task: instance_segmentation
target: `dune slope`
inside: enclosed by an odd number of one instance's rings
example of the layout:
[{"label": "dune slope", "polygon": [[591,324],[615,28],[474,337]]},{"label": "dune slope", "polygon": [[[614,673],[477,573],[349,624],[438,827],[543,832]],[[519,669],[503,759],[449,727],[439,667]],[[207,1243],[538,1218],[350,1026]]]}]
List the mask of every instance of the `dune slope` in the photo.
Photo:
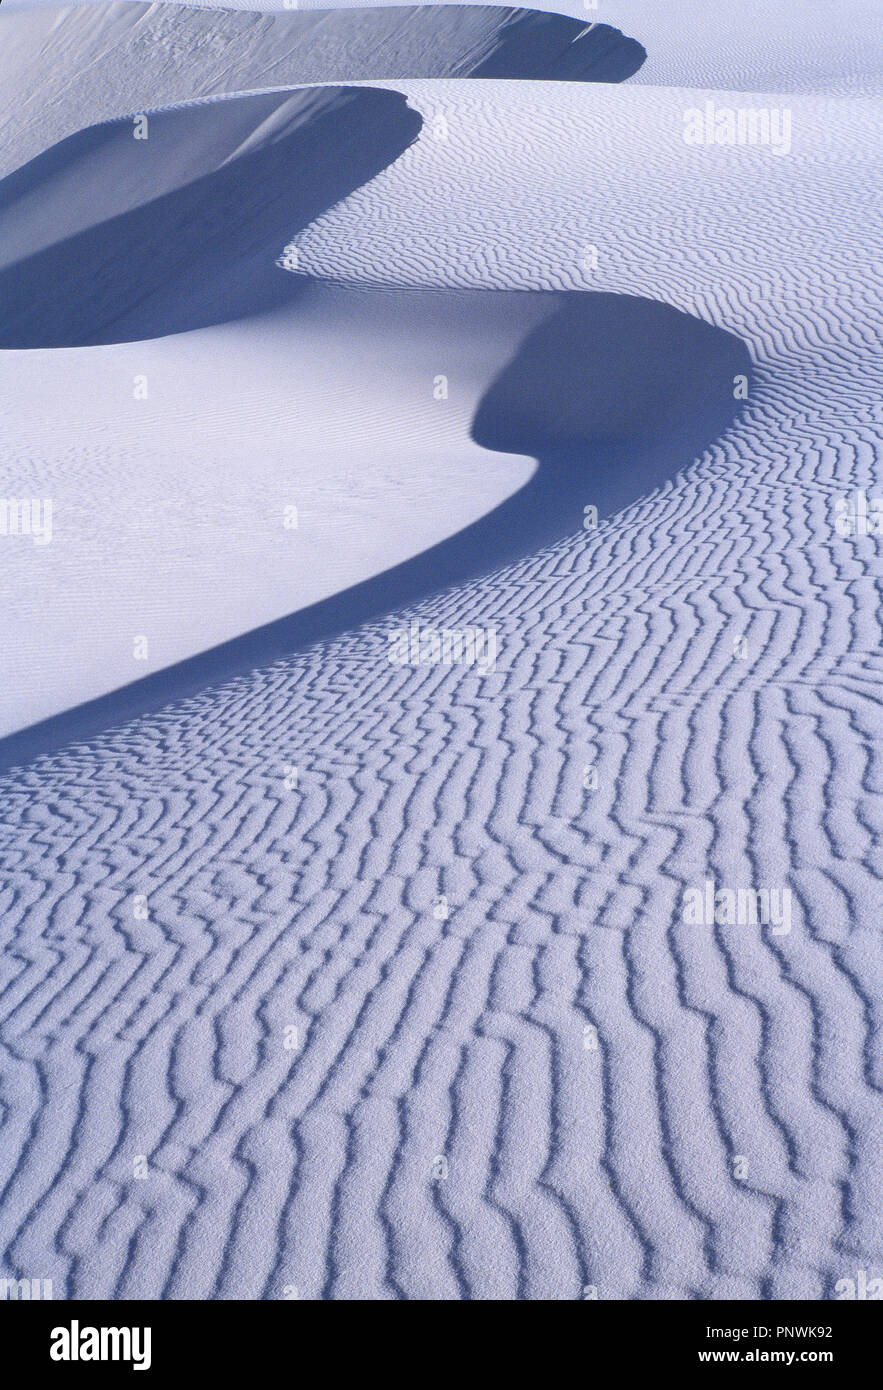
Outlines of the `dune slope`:
[{"label": "dune slope", "polygon": [[[497,5],[429,5],[313,10],[252,14],[230,9],[201,9],[178,4],[116,2],[78,6],[40,6],[4,12],[1,64],[5,89],[0,102],[0,172],[6,172],[84,126],[132,112],[205,96],[278,86],[408,77],[498,77],[620,82],[634,75],[647,55],[641,43],[607,24],[584,18]],[[39,91],[34,90],[33,73],[40,73]]]},{"label": "dune slope", "polygon": [[[53,1278],[60,1293],[98,1297],[509,1298],[830,1298],[840,1277],[882,1276],[881,830],[879,538],[835,525],[842,499],[880,493],[878,380],[871,354],[879,316],[879,263],[868,209],[877,171],[872,102],[758,92],[751,102],[792,111],[792,149],[687,146],[682,118],[707,92],[576,84],[430,81],[399,84],[425,123],[401,157],[297,236],[297,271],[336,345],[345,321],[377,334],[381,304],[390,304],[388,341],[428,379],[470,370],[449,439],[470,435],[475,471],[534,452],[539,481],[571,450],[587,417],[612,466],[568,490],[568,532],[376,620],[253,669],[2,777],[2,873],[0,1245],[7,1271]],[[292,370],[285,309],[163,340],[3,354],[9,382],[39,368],[63,379],[123,364],[206,334],[262,364],[274,343]],[[688,920],[684,895],[711,887],[791,895],[787,923]],[[350,439],[376,408],[416,465],[434,428],[347,371]],[[692,434],[641,473],[640,432],[689,422],[694,403],[714,437]],[[647,328],[670,312],[684,329],[675,354],[692,368],[673,385]],[[453,332],[432,371],[421,307],[400,339],[405,301],[437,308]],[[438,660],[440,636],[479,630],[494,661]],[[568,373],[549,381],[569,329]],[[430,639],[400,659],[414,625]],[[96,453],[75,456],[73,472],[87,477]]]}]

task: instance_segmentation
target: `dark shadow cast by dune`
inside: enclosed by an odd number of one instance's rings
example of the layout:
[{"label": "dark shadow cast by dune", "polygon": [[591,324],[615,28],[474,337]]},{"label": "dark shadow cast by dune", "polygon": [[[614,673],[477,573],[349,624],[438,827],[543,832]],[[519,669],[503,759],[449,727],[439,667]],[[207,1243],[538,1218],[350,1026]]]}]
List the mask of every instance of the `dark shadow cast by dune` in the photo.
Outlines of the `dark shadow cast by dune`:
[{"label": "dark shadow cast by dune", "polygon": [[584,81],[608,83],[623,82],[635,74],[646,60],[646,51],[640,43],[607,24],[597,23],[587,25],[578,20],[560,15],[527,10],[516,13],[508,22],[498,47],[468,72],[470,76],[486,78],[541,78],[548,80]]},{"label": "dark shadow cast by dune", "polygon": [[501,540],[509,528],[533,549],[579,527],[584,506],[595,506],[603,519],[664,483],[711,444],[737,416],[734,377],[751,373],[747,347],[738,337],[657,301],[609,293],[558,293],[555,311],[535,328],[483,398],[473,422],[472,437],[486,449],[535,455],[540,465],[531,482],[486,520]]},{"label": "dark shadow cast by dune", "polygon": [[[144,161],[138,204],[0,269],[0,348],[74,347],[136,341],[204,327],[279,308],[300,295],[304,281],[276,265],[288,241],[311,222],[391,164],[417,138],[423,120],[400,93],[381,89],[328,87],[235,97],[152,113],[143,154],[133,142],[132,162]],[[131,120],[93,128],[71,137],[0,182],[0,261],[3,257],[2,215],[65,167],[80,161],[83,167],[124,127],[127,140],[133,138]],[[204,143],[210,148],[211,171],[151,198],[151,190],[168,179],[175,143],[185,135],[190,144]],[[102,197],[115,198],[114,188],[98,188]],[[228,146],[217,133],[230,126]]]},{"label": "dark shadow cast by dune", "polygon": [[[739,338],[653,300],[603,293],[536,293],[511,291],[512,312],[534,324],[538,296],[548,303],[548,317],[526,332],[520,348],[487,391],[474,417],[473,437],[484,448],[535,455],[539,466],[527,485],[485,517],[419,555],[341,593],[0,741],[0,767],[6,768],[101,731],[375,619],[392,614],[434,592],[490,572],[545,545],[582,530],[584,506],[595,506],[603,519],[667,481],[716,439],[735,417],[734,377],[752,372],[747,349]],[[476,314],[498,291],[471,292]]]}]

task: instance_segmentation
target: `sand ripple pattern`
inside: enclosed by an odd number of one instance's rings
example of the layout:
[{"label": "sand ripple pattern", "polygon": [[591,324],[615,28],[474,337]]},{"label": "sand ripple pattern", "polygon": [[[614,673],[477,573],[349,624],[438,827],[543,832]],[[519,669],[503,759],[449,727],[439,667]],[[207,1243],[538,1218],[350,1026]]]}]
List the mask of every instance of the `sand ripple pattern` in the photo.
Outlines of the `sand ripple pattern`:
[{"label": "sand ripple pattern", "polygon": [[[98,1297],[257,1298],[578,1299],[589,1285],[603,1298],[831,1298],[838,1277],[883,1272],[881,974],[880,542],[836,534],[833,499],[855,488],[879,491],[879,414],[867,369],[873,278],[853,265],[866,150],[859,102],[829,107],[818,128],[837,158],[806,153],[792,201],[751,224],[737,199],[679,241],[664,213],[614,266],[597,287],[645,294],[655,254],[658,296],[741,334],[758,369],[743,418],[668,484],[603,524],[469,584],[3,778],[0,998],[0,1250],[5,1271],[54,1279],[58,1295]],[[681,892],[707,878],[729,885],[790,884],[795,898],[791,934],[683,924]],[[389,664],[387,631],[412,618],[437,627],[496,627],[497,671]],[[331,230],[362,218],[381,179],[311,232],[329,277],[359,261],[353,240]],[[412,283],[457,279],[457,258],[426,271],[416,216]],[[665,95],[646,90],[648,142]],[[567,265],[582,242],[583,224],[568,232]],[[515,264],[525,237],[500,242]],[[598,768],[597,789],[583,788],[585,766]]]},{"label": "sand ripple pattern", "polygon": [[[794,419],[780,465],[769,453],[770,424],[762,405],[673,485],[602,527],[413,610],[434,626],[495,625],[499,634],[498,671],[390,665],[384,624],[370,627],[3,779],[2,1062],[4,1263],[81,1297],[277,1297],[293,1285],[308,1298],[575,1298],[590,1284],[604,1297],[823,1297],[852,1266],[875,1267],[883,1255],[876,1171],[881,1132],[879,612],[868,564],[874,538],[840,539],[830,531],[830,490],[865,481],[872,417]],[[796,897],[791,935],[682,924],[680,891],[707,876],[732,884],[790,882]],[[735,633],[748,633],[750,660],[733,661]],[[583,790],[583,766],[598,767],[598,790]],[[748,1179],[732,1178],[733,1156],[748,1157]],[[135,895],[146,896],[150,920],[136,920]],[[148,1180],[132,1177],[137,1155],[148,1158]]]}]

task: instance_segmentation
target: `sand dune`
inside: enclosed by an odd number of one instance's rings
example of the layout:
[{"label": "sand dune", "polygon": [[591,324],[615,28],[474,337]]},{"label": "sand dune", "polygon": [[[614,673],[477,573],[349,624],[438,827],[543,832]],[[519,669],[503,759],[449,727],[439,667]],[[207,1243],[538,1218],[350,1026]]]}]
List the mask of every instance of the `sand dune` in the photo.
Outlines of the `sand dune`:
[{"label": "sand dune", "polygon": [[[498,77],[620,82],[634,75],[646,56],[642,45],[608,24],[551,13],[492,5],[443,5],[314,10],[255,15],[224,9],[201,9],[177,4],[92,3],[84,7],[38,5],[4,13],[4,93],[0,102],[1,172],[6,172],[84,126],[125,114],[198,97],[262,88],[392,77]],[[42,75],[36,98],[30,76],[37,67]]]},{"label": "sand dune", "polygon": [[[603,518],[667,480],[720,433],[739,411],[730,388],[734,375],[753,370],[740,339],[653,301],[622,295],[341,289],[302,282],[295,306],[226,333],[186,335],[171,356],[135,343],[114,370],[140,366],[163,394],[147,418],[159,441],[138,446],[138,487],[121,488],[119,454],[89,467],[64,452],[48,470],[58,423],[46,434],[43,483],[56,496],[57,570],[44,562],[35,604],[6,616],[7,719],[32,726],[34,709],[53,717],[0,742],[0,759],[7,766],[108,726],[405,605],[449,584],[459,584],[572,532],[588,495]],[[122,413],[115,399],[99,394],[104,355],[80,364],[93,401],[89,431],[104,430],[123,451],[139,406]],[[348,439],[358,428],[364,445],[382,451],[384,486],[396,495],[392,513],[373,475],[357,480],[347,462]],[[39,696],[33,690],[51,620],[66,631],[67,664],[42,670]],[[263,445],[258,460],[233,432],[242,414],[260,421]],[[88,558],[102,552],[111,587],[90,583]],[[439,364],[451,369],[451,397],[436,399],[433,371]],[[132,657],[132,636],[149,628],[149,659],[139,667]],[[286,498],[299,498],[299,527],[293,536],[282,527]],[[194,398],[206,416],[198,446],[188,443]],[[22,581],[34,571],[31,546],[14,554]],[[237,353],[232,371],[219,367],[226,341]],[[357,409],[364,394],[372,395],[372,413]],[[286,387],[296,357],[299,380]]]},{"label": "sand dune", "polygon": [[[17,594],[35,582],[40,606],[3,619],[14,717],[44,698],[71,718],[6,745],[0,789],[0,1113],[0,1269],[54,1281],[57,1298],[830,1299],[841,1277],[883,1276],[880,864],[879,537],[837,526],[838,501],[880,492],[877,235],[868,212],[877,177],[874,102],[856,95],[862,73],[842,57],[867,16],[853,4],[829,47],[840,76],[817,95],[778,85],[750,103],[790,109],[790,150],[687,145],[683,113],[710,98],[706,87],[398,79],[314,97],[376,116],[354,168],[337,160],[315,210],[280,175],[300,146],[305,97],[278,92],[166,112],[178,157],[114,182],[110,227],[85,195],[126,164],[115,128],[78,137],[50,155],[31,124],[37,164],[16,175],[7,286],[24,264],[34,306],[12,329],[66,344],[4,351],[6,478],[70,486],[65,521],[77,545],[10,551]],[[146,594],[150,561],[179,588],[177,608],[141,610],[190,654],[243,630],[261,603],[287,618],[76,714],[77,682],[113,669],[73,629],[130,639],[133,615],[104,595],[105,631],[85,605],[88,586],[118,590],[147,504],[160,507],[127,587]],[[704,10],[677,61],[745,74],[759,54],[812,82],[822,37],[809,4],[788,57],[774,51],[781,20],[713,29]],[[191,276],[163,258],[166,228],[255,160],[280,210],[224,204],[202,265],[200,237],[186,243]],[[287,467],[311,498],[298,539],[313,545],[293,577],[251,517],[285,501],[271,480]],[[688,921],[685,894],[722,888],[790,895],[787,922]],[[91,330],[73,275],[102,261],[109,236],[118,251]],[[268,271],[283,206],[298,225],[294,271]],[[139,434],[129,401],[136,372],[150,378],[152,414]],[[665,12],[628,0],[650,54]],[[494,640],[490,664],[461,656],[473,632]],[[368,542],[351,563],[353,488]],[[85,159],[78,201],[65,182],[69,158]],[[252,266],[239,234],[246,223],[264,250]],[[51,224],[53,240],[23,262],[30,241]],[[205,296],[214,269],[231,300]],[[88,555],[100,501],[108,524]],[[206,581],[186,588],[197,556]]]},{"label": "sand dune", "polygon": [[[18,117],[2,129],[5,138],[33,122],[44,122],[44,147],[77,127],[59,126],[69,74],[76,73],[78,98],[95,102],[93,121],[119,114],[118,97],[148,106],[242,88],[320,80],[445,75],[436,65],[440,58],[406,19],[398,33],[409,36],[402,56],[409,64],[390,71],[384,50],[371,53],[370,66],[361,72],[341,68],[335,53],[344,41],[359,58],[360,40],[346,17],[338,23],[334,47],[321,53],[336,64],[328,74],[316,76],[315,57],[291,39],[320,7],[306,1],[288,9],[284,0],[231,0],[222,7],[207,2],[179,5],[167,0],[148,5],[132,0],[111,4],[90,0],[59,7],[53,0],[3,0],[6,48],[13,89],[7,93],[9,113]],[[834,96],[881,93],[877,35],[878,0],[848,0],[833,10],[828,0],[800,0],[800,5],[775,5],[766,0],[740,0],[739,5],[691,0],[599,0],[595,9],[583,0],[536,0],[529,13],[545,12],[620,32],[629,50],[636,43],[648,56],[627,80],[641,85],[690,86],[746,91],[824,92]],[[447,17],[452,8],[463,8],[476,17],[481,42],[488,32],[480,12],[498,14],[494,27],[515,11],[506,6],[394,6],[392,10],[436,12],[430,23],[442,37],[466,33],[461,23]],[[22,77],[42,59],[39,104]],[[362,0],[335,7],[360,13],[348,16],[361,24]],[[463,57],[458,38],[450,51],[455,59]],[[533,78],[556,75],[534,71]],[[50,60],[63,51],[63,63]],[[257,22],[242,11],[260,14]]]},{"label": "sand dune", "polygon": [[[279,268],[287,244],[319,216],[398,157],[417,136],[422,120],[398,92],[327,87],[290,93],[236,97],[148,115],[144,155],[134,144],[131,120],[87,130],[24,167],[0,186],[0,205],[9,211],[8,231],[0,235],[0,256],[6,265],[0,277],[4,316],[0,345],[13,348],[68,347],[139,340],[182,332],[279,308],[295,297],[302,284]],[[45,249],[22,254],[44,239]]]}]

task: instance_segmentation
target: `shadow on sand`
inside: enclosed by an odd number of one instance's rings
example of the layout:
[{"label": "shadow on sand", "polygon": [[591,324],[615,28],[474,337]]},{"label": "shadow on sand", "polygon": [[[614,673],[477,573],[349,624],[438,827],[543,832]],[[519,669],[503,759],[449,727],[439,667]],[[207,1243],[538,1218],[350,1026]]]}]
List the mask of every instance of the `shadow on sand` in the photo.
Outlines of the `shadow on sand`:
[{"label": "shadow on sand", "polygon": [[739,411],[733,392],[734,376],[751,372],[747,349],[739,338],[653,300],[613,294],[472,291],[478,313],[482,302],[506,292],[515,315],[530,308],[533,325],[538,297],[547,302],[548,316],[525,332],[521,345],[482,398],[473,421],[473,439],[485,448],[536,456],[539,465],[527,484],[489,514],[427,551],[345,591],[0,741],[0,767],[6,768],[97,733],[382,616],[392,614],[434,592],[488,572],[581,529],[585,505],[594,505],[603,519],[668,480],[718,438]]},{"label": "shadow on sand", "polygon": [[[179,333],[281,308],[302,294],[305,279],[281,270],[277,263],[289,241],[318,217],[392,164],[417,137],[423,120],[400,93],[381,89],[326,87],[232,97],[149,113],[148,139],[136,143],[134,118],[92,127],[59,143],[0,183],[0,347],[22,349],[91,346],[136,341]],[[45,239],[46,221],[59,228],[58,241],[18,260],[15,249]],[[90,201],[102,210],[102,220],[90,226]],[[73,217],[82,229],[63,235]]]}]

